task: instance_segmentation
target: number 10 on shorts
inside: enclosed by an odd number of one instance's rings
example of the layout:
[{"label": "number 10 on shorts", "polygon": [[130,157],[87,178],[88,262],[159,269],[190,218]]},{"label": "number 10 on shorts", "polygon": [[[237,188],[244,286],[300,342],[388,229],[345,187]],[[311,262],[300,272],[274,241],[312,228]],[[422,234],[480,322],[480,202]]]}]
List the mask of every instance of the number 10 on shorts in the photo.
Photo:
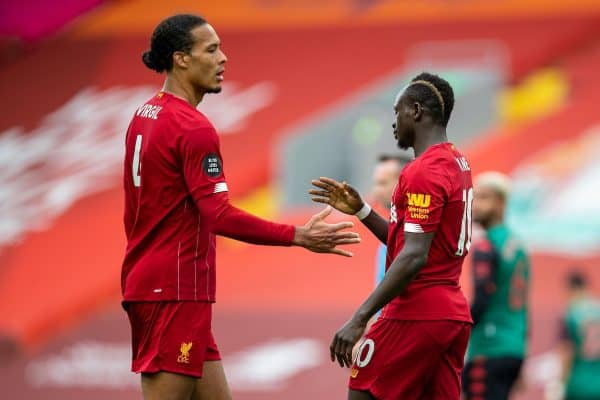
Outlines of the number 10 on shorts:
[{"label": "number 10 on shorts", "polygon": [[357,352],[356,361],[356,366],[360,368],[364,367],[368,365],[372,359],[375,349],[375,344],[373,340],[369,338],[363,341],[359,348]]}]

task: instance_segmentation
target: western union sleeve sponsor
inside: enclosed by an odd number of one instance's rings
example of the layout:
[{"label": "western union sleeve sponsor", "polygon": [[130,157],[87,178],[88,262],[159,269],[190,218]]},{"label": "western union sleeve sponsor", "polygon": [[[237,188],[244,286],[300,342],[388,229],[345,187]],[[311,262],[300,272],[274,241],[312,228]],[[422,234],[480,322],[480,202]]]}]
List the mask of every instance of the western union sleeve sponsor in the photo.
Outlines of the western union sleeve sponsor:
[{"label": "western union sleeve sponsor", "polygon": [[431,201],[431,195],[427,194],[417,193],[406,193],[407,199],[407,211],[409,215],[412,220],[427,220],[429,216]]},{"label": "western union sleeve sponsor", "polygon": [[427,208],[430,206],[431,202],[431,195],[427,194],[415,193],[406,193],[407,197],[407,201],[409,206],[419,207],[423,208]]}]

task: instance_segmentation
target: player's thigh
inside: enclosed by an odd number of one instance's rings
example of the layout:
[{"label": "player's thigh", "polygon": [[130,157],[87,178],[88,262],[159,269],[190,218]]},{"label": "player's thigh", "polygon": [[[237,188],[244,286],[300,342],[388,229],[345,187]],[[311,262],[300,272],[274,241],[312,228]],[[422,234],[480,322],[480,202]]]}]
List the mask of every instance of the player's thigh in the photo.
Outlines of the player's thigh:
[{"label": "player's thigh", "polygon": [[150,375],[161,372],[168,372],[198,378],[202,377],[202,368],[208,353],[214,341],[211,334],[211,318],[212,312],[210,303],[192,302],[141,302],[128,305],[128,313],[131,321],[132,331],[132,371]]},{"label": "player's thigh", "polygon": [[232,400],[232,397],[229,386],[227,382],[222,363],[219,359],[216,361],[205,361],[203,368],[203,374],[202,378],[197,380],[195,384],[195,389],[192,396],[192,400]]},{"label": "player's thigh", "polygon": [[441,352],[435,367],[426,383],[426,389],[422,399],[436,399],[459,400],[461,392],[461,375],[464,363],[464,357],[470,334],[470,324],[453,321],[437,321],[439,322],[427,326],[430,335],[435,338],[441,343],[445,343],[444,350]]},{"label": "player's thigh", "polygon": [[350,389],[349,388],[348,395],[348,400],[376,400],[369,392]]},{"label": "player's thigh", "polygon": [[430,324],[419,321],[402,321],[383,319],[377,321],[366,335],[362,345],[359,350],[350,373],[349,388],[354,391],[370,393],[375,399],[388,400],[396,399],[409,400],[419,400],[425,389],[426,383],[433,370],[437,365],[439,355],[442,351],[437,340],[430,337],[424,329],[424,324]]},{"label": "player's thigh", "polygon": [[197,379],[193,377],[167,372],[160,372],[151,374],[142,373],[141,383],[143,396],[144,400],[190,400],[196,384]]}]

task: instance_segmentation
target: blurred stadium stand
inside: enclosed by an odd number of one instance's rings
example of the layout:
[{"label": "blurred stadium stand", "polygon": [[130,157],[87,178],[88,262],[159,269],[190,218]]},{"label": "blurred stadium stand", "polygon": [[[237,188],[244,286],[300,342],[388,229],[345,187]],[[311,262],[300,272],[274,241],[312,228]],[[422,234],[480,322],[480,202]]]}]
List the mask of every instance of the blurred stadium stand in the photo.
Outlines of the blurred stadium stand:
[{"label": "blurred stadium stand", "polygon": [[[391,139],[392,103],[395,95],[414,71],[433,69],[449,76],[456,88],[458,102],[449,134],[468,154],[475,172],[494,169],[509,173],[517,180],[510,210],[511,223],[533,252],[533,355],[544,355],[554,344],[565,267],[574,261],[588,269],[597,290],[600,282],[600,165],[596,156],[600,146],[600,77],[600,2],[594,1],[561,2],[538,0],[456,1],[373,1],[357,0],[283,1],[232,0],[198,1],[66,1],[51,10],[34,6],[37,2],[4,1],[0,7],[0,83],[4,94],[0,99],[0,252],[0,339],[17,354],[0,365],[0,384],[12,399],[130,398],[138,390],[134,375],[128,373],[128,329],[125,314],[119,310],[120,261],[123,253],[121,173],[123,135],[133,110],[160,88],[162,77],[144,68],[139,58],[157,21],[177,11],[201,12],[217,28],[229,59],[224,90],[200,105],[219,129],[233,202],[262,215],[301,224],[312,211],[304,196],[312,176],[328,174],[355,182],[365,190],[377,153],[394,149]],[[342,398],[347,374],[327,362],[326,349],[330,336],[370,290],[376,241],[362,229],[363,242],[351,260],[317,256],[301,250],[252,247],[223,239],[219,244],[218,300],[214,328],[238,399]],[[538,398],[547,377],[533,364],[534,385],[523,398]],[[259,370],[250,358],[272,361],[273,369]],[[469,293],[468,265],[464,273],[465,290]],[[304,359],[290,367],[289,359]],[[289,362],[276,364],[280,356]]]}]

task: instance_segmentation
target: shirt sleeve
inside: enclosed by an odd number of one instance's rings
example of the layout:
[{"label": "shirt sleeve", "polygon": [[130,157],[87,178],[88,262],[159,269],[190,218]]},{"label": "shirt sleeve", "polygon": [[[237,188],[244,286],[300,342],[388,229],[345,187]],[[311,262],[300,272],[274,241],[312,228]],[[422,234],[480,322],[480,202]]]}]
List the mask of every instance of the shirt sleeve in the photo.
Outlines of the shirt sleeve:
[{"label": "shirt sleeve", "polygon": [[[221,206],[217,212],[217,218],[215,224],[214,233],[248,243],[260,245],[285,246],[291,246],[295,235],[295,227],[291,225],[276,223],[262,219],[237,208],[226,202]],[[227,194],[223,193],[213,197],[224,196]]]},{"label": "shirt sleeve", "polygon": [[231,205],[229,201],[228,192],[219,145],[218,137],[212,127],[206,127],[201,129],[193,130],[182,135],[179,145],[184,176],[186,184],[199,211],[201,220],[206,224],[210,226],[210,230],[217,234],[253,244],[272,245],[291,245],[295,234],[294,226],[267,221],[245,212]]},{"label": "shirt sleeve", "polygon": [[443,169],[439,166],[431,164],[422,164],[405,175],[403,194],[405,196],[406,206],[404,220],[404,231],[412,233],[428,233],[436,231],[440,221],[444,206],[448,200],[449,192],[449,181]]},{"label": "shirt sleeve", "polygon": [[182,133],[178,144],[185,182],[190,192],[195,199],[201,198],[208,195],[229,191],[224,174],[222,157],[220,151],[218,136],[212,127],[207,126],[185,131]]}]

